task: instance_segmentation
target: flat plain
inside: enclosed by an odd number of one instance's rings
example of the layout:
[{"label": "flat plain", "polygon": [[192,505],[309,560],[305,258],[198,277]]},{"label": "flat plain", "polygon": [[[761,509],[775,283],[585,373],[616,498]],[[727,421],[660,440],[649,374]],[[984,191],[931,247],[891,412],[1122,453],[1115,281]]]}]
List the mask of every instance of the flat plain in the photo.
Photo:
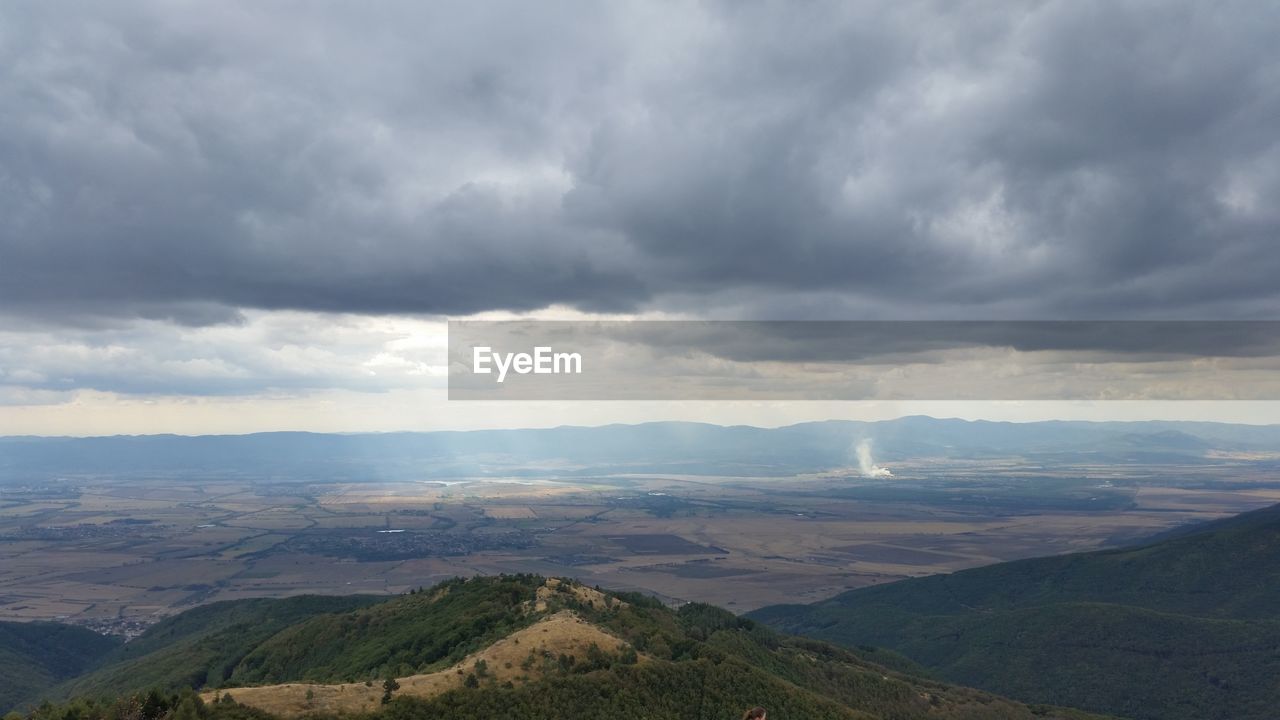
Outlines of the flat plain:
[{"label": "flat plain", "polygon": [[524,571],[579,578],[589,584],[651,592],[671,602],[704,601],[742,612],[773,603],[815,601],[851,588],[1027,557],[1123,545],[1188,522],[1207,520],[1280,502],[1273,459],[1230,458],[1185,465],[1040,465],[1013,456],[998,462],[923,460],[896,465],[893,478],[863,478],[852,472],[769,477],[633,474],[537,479],[471,477],[393,482],[280,482],[270,478],[130,477],[72,476],[0,488],[0,619],[58,619],[131,636],[162,617],[208,601],[303,594],[399,593],[455,576]]}]

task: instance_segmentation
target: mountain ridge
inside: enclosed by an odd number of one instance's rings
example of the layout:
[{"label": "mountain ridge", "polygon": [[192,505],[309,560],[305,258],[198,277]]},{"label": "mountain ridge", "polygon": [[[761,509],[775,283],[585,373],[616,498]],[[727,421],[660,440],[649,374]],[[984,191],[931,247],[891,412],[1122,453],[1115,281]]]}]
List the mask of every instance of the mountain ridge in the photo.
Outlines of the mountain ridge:
[{"label": "mountain ridge", "polygon": [[1139,421],[1130,423],[1069,421],[1010,423],[910,416],[881,422],[832,420],[769,428],[677,422],[500,430],[336,434],[297,432],[189,436],[165,435],[87,437],[0,437],[0,478],[27,479],[81,474],[162,473],[255,474],[294,479],[359,476],[385,478],[479,476],[494,472],[571,476],[579,473],[636,471],[662,469],[708,474],[737,473],[746,475],[827,470],[855,463],[854,445],[863,440],[873,442],[877,456],[890,461],[913,457],[982,458],[1023,454],[1052,460],[1073,459],[1095,462],[1207,463],[1209,452],[1262,452],[1280,466],[1280,425],[1237,425],[1196,422]]},{"label": "mountain ridge", "polygon": [[1280,544],[1280,504],[1184,529],[1130,547],[1015,561],[851,591],[812,605],[775,605],[747,615],[782,630],[845,644],[877,644],[902,653],[946,679],[1034,702],[1049,702],[1142,718],[1266,718],[1280,700],[1280,689],[1268,680],[1280,672]]},{"label": "mountain ridge", "polygon": [[[62,703],[35,709],[32,720],[118,720],[111,709],[134,705],[177,708],[208,720],[280,717],[312,712],[402,718],[559,717],[616,717],[689,718],[691,707],[701,707],[701,717],[730,717],[753,703],[765,705],[780,716],[838,720],[982,718],[1079,720],[1098,716],[1063,708],[1028,705],[987,693],[914,676],[865,658],[890,656],[871,651],[865,656],[820,642],[784,636],[719,608],[695,603],[672,609],[648,596],[589,588],[571,580],[528,575],[505,575],[453,580],[378,602],[350,601],[354,608],[336,610],[320,603],[308,614],[303,600],[288,606],[296,617],[262,639],[247,643],[229,631],[248,619],[268,617],[277,601],[232,601],[143,634],[138,651],[60,687]],[[159,666],[171,671],[187,658],[203,673],[170,671],[169,697],[148,690]],[[235,658],[216,675],[201,666],[210,658]],[[188,655],[167,651],[166,639],[178,640]],[[542,641],[554,627],[564,631],[558,643]],[[209,634],[191,631],[201,623],[210,627]],[[406,625],[417,620],[420,632]],[[201,690],[207,703],[192,693]]]}]

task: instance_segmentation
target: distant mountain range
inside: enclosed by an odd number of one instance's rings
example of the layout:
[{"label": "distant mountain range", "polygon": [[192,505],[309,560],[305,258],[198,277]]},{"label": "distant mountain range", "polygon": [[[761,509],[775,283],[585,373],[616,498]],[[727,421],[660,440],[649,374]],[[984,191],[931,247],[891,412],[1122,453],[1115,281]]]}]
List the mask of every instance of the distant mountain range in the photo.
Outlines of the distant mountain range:
[{"label": "distant mountain range", "polygon": [[877,460],[890,461],[919,457],[980,458],[1017,455],[1056,461],[1159,464],[1207,462],[1208,452],[1280,452],[1280,425],[1258,426],[1195,422],[1090,422],[1060,421],[1013,423],[908,417],[882,422],[824,421],[770,429],[677,422],[591,427],[453,432],[358,434],[270,433],[195,437],[167,435],[82,438],[0,437],[0,479],[36,479],[61,475],[160,474],[185,473],[303,479],[397,480],[494,474],[540,476],[634,472],[760,475],[816,471],[854,465],[856,443],[871,441]]},{"label": "distant mountain range", "polygon": [[898,651],[946,679],[1029,701],[1057,703],[1136,718],[1178,719],[1267,720],[1280,714],[1280,509],[1279,505],[1222,520],[1178,529],[1140,547],[1023,560],[852,591],[814,605],[787,605],[764,608],[748,615],[780,629],[852,646],[875,645]]},{"label": "distant mountain range", "polygon": [[817,720],[933,719],[1062,720],[1098,717],[1073,710],[1027,704],[913,675],[912,666],[894,654],[876,650],[848,651],[817,641],[788,637],[714,607],[691,603],[674,610],[642,594],[605,592],[562,579],[519,575],[455,580],[391,599],[361,597],[231,601],[194,609],[157,624],[134,641],[101,654],[90,669],[56,687],[27,687],[26,706],[48,697],[60,703],[34,710],[33,720],[134,718],[138,720],[265,720],[309,714],[398,718],[520,718],[527,720],[642,717],[657,720],[706,720],[737,717],[748,707],[764,704],[772,717]]}]

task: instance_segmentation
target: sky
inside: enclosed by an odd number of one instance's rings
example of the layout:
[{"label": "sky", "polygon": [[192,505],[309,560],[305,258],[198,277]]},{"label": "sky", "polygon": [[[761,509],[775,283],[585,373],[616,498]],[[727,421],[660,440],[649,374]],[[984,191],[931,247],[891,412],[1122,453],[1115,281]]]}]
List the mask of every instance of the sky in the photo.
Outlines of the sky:
[{"label": "sky", "polygon": [[1280,72],[1280,4],[1252,2],[738,2],[482,3],[122,2],[4,3],[0,16],[0,434],[66,434],[242,432],[271,429],[384,430],[686,419],[771,425],[824,417],[888,417],[912,412],[997,419],[1181,417],[1280,423],[1277,403],[1245,403],[461,403],[445,400],[447,318],[875,320],[1280,320]]}]

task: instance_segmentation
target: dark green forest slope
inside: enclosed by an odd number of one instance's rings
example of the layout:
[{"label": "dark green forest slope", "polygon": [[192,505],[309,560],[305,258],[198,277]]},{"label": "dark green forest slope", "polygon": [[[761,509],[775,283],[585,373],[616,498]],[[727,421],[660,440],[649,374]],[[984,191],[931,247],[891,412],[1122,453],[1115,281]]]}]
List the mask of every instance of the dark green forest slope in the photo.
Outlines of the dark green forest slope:
[{"label": "dark green forest slope", "polygon": [[750,616],[780,629],[848,645],[873,644],[899,651],[946,679],[1035,702],[1050,702],[1140,718],[1218,718],[1235,720],[1274,718],[1280,700],[1280,576],[1280,505],[1190,529],[1140,547],[1010,562],[946,575],[915,579],[850,592],[813,605],[763,608]]},{"label": "dark green forest slope", "polygon": [[166,691],[222,684],[250,651],[282,630],[309,619],[352,610],[385,601],[384,597],[364,596],[331,597],[321,596],[300,596],[286,599],[256,599],[220,602],[198,607],[157,623],[139,637],[100,658],[93,669],[39,695],[43,697],[64,698],[74,695],[99,695],[154,688]]},{"label": "dark green forest slope", "polygon": [[30,623],[0,622],[0,690],[0,711],[13,706],[31,694],[86,671],[121,644],[119,639],[101,635],[86,629],[58,623],[36,622]]}]

